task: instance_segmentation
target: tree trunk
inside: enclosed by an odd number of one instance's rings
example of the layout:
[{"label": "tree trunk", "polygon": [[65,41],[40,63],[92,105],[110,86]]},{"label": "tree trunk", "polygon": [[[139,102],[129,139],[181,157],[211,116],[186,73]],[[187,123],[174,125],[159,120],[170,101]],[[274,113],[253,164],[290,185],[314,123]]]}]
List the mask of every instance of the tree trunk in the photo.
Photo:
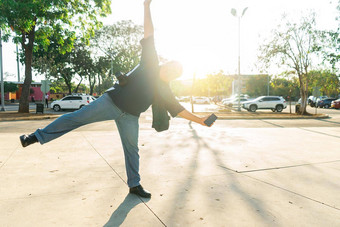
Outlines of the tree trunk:
[{"label": "tree trunk", "polygon": [[67,87],[69,92],[68,91],[68,95],[71,95],[72,93],[72,83],[70,79],[69,81],[68,74],[69,73],[63,72],[65,73],[61,74],[61,76],[64,80],[65,83]]},{"label": "tree trunk", "polygon": [[301,104],[299,112],[302,116],[303,115],[307,113],[306,109],[307,105],[307,91],[306,89],[307,85],[307,81],[304,81],[303,76],[304,75],[298,75],[299,77],[300,88]]},{"label": "tree trunk", "polygon": [[25,78],[24,83],[22,87],[22,90],[19,102],[19,108],[18,112],[21,113],[29,113],[29,100],[30,90],[32,79],[32,65],[33,51],[33,47],[35,35],[35,28],[34,26],[30,32],[29,31],[28,38],[28,44],[25,44],[26,36],[25,38],[25,33],[22,34],[22,44],[25,54]]},{"label": "tree trunk", "polygon": [[67,86],[69,91],[68,95],[71,95],[72,93],[72,87],[70,83],[65,82]]},{"label": "tree trunk", "polygon": [[94,79],[92,83],[91,78],[92,75],[90,73],[89,77],[89,81],[90,91],[90,95],[93,95],[93,92],[96,81],[96,77],[94,74],[93,77]]},{"label": "tree trunk", "polygon": [[101,77],[99,73],[98,75],[98,84],[97,88],[98,87],[97,91],[100,95],[102,93],[101,88]]},{"label": "tree trunk", "polygon": [[81,83],[83,79],[83,77],[81,77],[81,79],[76,88],[74,91],[74,93],[78,93],[78,90]]}]

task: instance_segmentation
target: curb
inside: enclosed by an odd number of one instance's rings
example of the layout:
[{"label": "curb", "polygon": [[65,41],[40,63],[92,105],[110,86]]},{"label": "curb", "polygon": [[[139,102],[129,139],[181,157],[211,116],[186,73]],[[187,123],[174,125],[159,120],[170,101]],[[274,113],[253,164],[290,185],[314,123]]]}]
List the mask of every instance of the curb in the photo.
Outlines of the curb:
[{"label": "curb", "polygon": [[[250,120],[255,119],[253,120],[260,119],[285,119],[289,120],[300,119],[323,119],[330,118],[329,115],[325,114],[319,114],[316,116],[310,115],[309,117],[308,115],[304,116],[292,114],[288,114],[288,116],[280,115],[275,116],[275,114],[272,116],[258,114],[254,116],[255,115],[247,115],[249,114],[241,115],[236,115],[232,113],[228,114],[214,113],[220,120]],[[195,114],[202,116],[204,115],[205,116],[209,114],[211,114],[211,112],[196,112]]]},{"label": "curb", "polygon": [[[273,113],[272,117],[267,115],[269,114],[263,115],[262,114],[250,115],[248,112],[243,115],[232,113],[218,113],[218,112],[214,114],[218,117],[219,120],[246,120],[267,119],[284,119],[288,120],[301,119],[323,119],[330,118],[329,115],[323,114],[318,114],[317,116],[309,115],[304,116],[292,114],[283,114],[285,115],[280,114],[280,115]],[[0,117],[0,122],[9,121],[15,121],[34,120],[38,120],[53,119],[57,118],[62,115],[56,114],[53,114],[49,115],[43,115],[39,116],[39,115],[34,116],[12,117],[6,117],[4,118]],[[201,116],[206,116],[212,113],[213,112],[195,112],[194,114]]]},{"label": "curb", "polygon": [[57,118],[62,115],[51,115],[47,116],[33,116],[17,117],[11,117],[1,118],[0,116],[0,122],[9,121],[16,121],[33,120],[38,120],[53,119]]}]

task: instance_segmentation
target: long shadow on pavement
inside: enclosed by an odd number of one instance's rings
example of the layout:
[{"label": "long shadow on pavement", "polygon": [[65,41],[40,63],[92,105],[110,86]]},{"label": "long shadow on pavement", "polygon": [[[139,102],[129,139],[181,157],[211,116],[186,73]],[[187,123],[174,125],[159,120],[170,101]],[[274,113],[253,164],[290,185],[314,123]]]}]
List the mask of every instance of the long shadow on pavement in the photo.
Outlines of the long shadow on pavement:
[{"label": "long shadow on pavement", "polygon": [[[143,203],[143,201],[138,197],[136,195],[128,194],[125,198],[124,200],[119,206],[113,213],[108,221],[104,226],[105,227],[119,227],[125,220],[129,212],[136,206],[141,203]],[[144,202],[148,201],[149,200],[145,200]]]}]

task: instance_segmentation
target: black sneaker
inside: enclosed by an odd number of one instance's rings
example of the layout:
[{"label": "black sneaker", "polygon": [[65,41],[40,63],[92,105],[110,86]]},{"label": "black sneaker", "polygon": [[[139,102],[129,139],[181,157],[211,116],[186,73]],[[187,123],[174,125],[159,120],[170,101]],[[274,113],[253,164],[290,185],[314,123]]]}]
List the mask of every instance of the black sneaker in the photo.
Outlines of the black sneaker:
[{"label": "black sneaker", "polygon": [[20,136],[20,140],[23,147],[26,147],[34,143],[38,142],[38,140],[34,133],[28,135],[24,135]]},{"label": "black sneaker", "polygon": [[130,188],[129,192],[133,194],[135,194],[145,198],[151,198],[151,193],[149,191],[142,189],[144,188],[140,185],[135,187]]}]

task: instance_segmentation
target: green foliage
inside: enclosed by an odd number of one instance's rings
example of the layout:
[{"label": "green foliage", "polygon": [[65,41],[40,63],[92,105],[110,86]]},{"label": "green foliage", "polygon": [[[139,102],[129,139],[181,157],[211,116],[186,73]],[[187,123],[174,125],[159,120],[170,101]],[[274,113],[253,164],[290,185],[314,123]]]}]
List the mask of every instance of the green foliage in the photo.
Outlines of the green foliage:
[{"label": "green foliage", "polygon": [[314,71],[316,70],[309,72],[311,78],[310,85],[311,85],[309,90],[310,94],[313,92],[313,87],[320,87],[320,91],[322,95],[325,95],[329,97],[337,97],[340,92],[340,83],[339,78],[335,73],[331,73],[329,70],[319,71]]},{"label": "green foliage", "polygon": [[115,80],[114,75],[115,73],[120,71],[126,73],[135,67],[140,62],[141,48],[140,41],[143,36],[143,30],[142,26],[134,24],[132,21],[120,21],[115,24],[103,27],[95,33],[95,37],[91,40],[93,53],[96,57],[96,60],[94,66],[95,70],[93,74],[92,78],[98,82],[98,85],[93,88],[96,93],[101,94],[109,88],[110,88]]},{"label": "green foliage", "polygon": [[220,72],[212,74],[208,74],[207,77],[206,82],[208,86],[208,92],[209,96],[219,96],[224,95],[222,96],[230,95],[230,94],[232,83],[233,78],[227,76],[222,72],[224,71],[220,71]]},{"label": "green foliage", "polygon": [[[32,79],[32,71],[31,67],[32,61],[33,51],[37,51],[37,43],[45,49],[51,44],[50,36],[54,36],[54,40],[60,52],[64,53],[71,50],[75,36],[80,37],[81,41],[85,43],[89,43],[89,38],[94,34],[94,30],[100,27],[101,23],[97,20],[97,16],[105,16],[111,12],[110,5],[112,0],[78,0],[74,1],[64,0],[23,0],[19,1],[13,0],[2,0],[0,3],[0,28],[5,29],[5,34],[4,39],[9,39],[10,28],[15,33],[14,42],[21,43],[25,64],[25,79],[20,100],[19,108],[19,112],[29,112],[28,103],[29,90]],[[71,38],[69,43],[64,41]]]},{"label": "green foliage", "polygon": [[[268,75],[252,75],[254,76],[249,76],[249,77],[246,81],[246,85],[245,83],[246,89],[246,93],[251,97],[256,97],[264,95],[267,95],[268,85]],[[270,79],[269,80],[270,82]]]},{"label": "green foliage", "polygon": [[300,95],[299,83],[296,77],[288,79],[283,77],[276,77],[271,80],[270,89],[270,95],[282,96],[283,97],[287,99],[285,100],[289,100],[288,96],[289,98],[290,96],[291,100],[297,101],[299,99]]},{"label": "green foliage", "polygon": [[[138,64],[141,51],[139,41],[142,35],[142,27],[133,24],[131,21],[123,21],[111,26],[105,26],[96,32],[96,36],[93,38],[91,46],[87,46],[79,39],[74,40],[73,33],[68,34],[69,36],[65,37],[64,43],[72,44],[72,51],[64,50],[63,52],[60,46],[58,37],[51,33],[50,39],[50,45],[46,48],[42,45],[38,45],[34,57],[35,61],[34,68],[43,73],[47,73],[48,77],[56,79],[62,78],[68,87],[69,93],[74,92],[78,92],[78,88],[83,80],[87,80],[90,86],[90,94],[96,92],[100,94],[113,85],[112,74],[118,71],[127,72]],[[72,83],[77,77],[81,79],[75,88],[71,87]],[[115,53],[113,58],[109,53]]]},{"label": "green foliage", "polygon": [[225,75],[222,70],[220,72],[206,75],[206,78],[200,79],[195,79],[194,84],[192,80],[188,80],[184,81],[180,80],[176,80],[171,82],[171,88],[173,92],[176,96],[188,96],[192,94],[194,96],[210,96],[208,97],[217,96],[230,96],[231,94],[233,77]]},{"label": "green foliage", "polygon": [[[52,78],[50,87],[50,91],[52,94],[55,93],[61,93],[65,94],[69,93],[69,91],[68,87],[65,82],[64,79],[61,78],[55,79]],[[73,83],[71,83],[71,89],[73,90],[75,88],[75,84]]]},{"label": "green foliage", "polygon": [[19,89],[18,88],[17,84],[11,83],[12,82],[7,83],[9,82],[4,82],[4,91],[5,93],[10,92],[15,92]]},{"label": "green foliage", "polygon": [[[336,19],[339,23],[337,30],[333,31],[320,31],[319,33],[322,38],[322,41],[319,46],[319,52],[321,52],[324,58],[324,61],[329,62],[331,65],[333,70],[339,72],[340,54],[340,17],[339,15]],[[337,9],[340,16],[340,0],[338,3]]]},{"label": "green foliage", "polygon": [[105,57],[111,61],[112,65],[111,64],[112,70],[111,75],[119,71],[125,72],[126,73],[133,68],[139,63],[141,51],[141,46],[139,42],[142,38],[143,34],[143,30],[142,26],[134,24],[132,21],[120,21],[115,24],[107,26],[102,27],[100,30],[96,31],[95,36],[92,41],[95,51],[99,54],[104,54]]}]

